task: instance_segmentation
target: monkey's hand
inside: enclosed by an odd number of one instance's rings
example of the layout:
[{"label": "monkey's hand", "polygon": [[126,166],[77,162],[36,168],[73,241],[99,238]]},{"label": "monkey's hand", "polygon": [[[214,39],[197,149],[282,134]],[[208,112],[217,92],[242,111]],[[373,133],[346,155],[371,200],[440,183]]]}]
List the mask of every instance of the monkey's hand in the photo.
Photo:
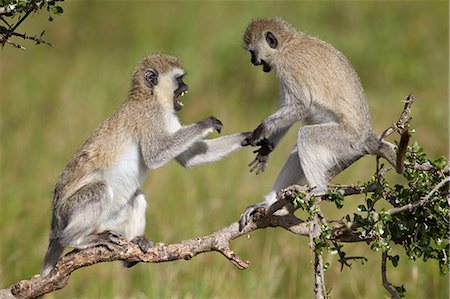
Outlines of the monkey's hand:
[{"label": "monkey's hand", "polygon": [[242,144],[242,145],[246,146],[244,145],[258,146],[260,142],[261,142],[265,139],[267,139],[266,134],[267,134],[266,130],[266,126],[263,121],[252,133],[250,137],[246,138]]},{"label": "monkey's hand", "polygon": [[261,147],[253,152],[257,154],[254,160],[249,164],[250,169],[250,173],[251,172],[257,171],[254,173],[257,175],[262,172],[267,168],[268,161],[270,153],[273,151],[274,147],[272,143],[270,143],[268,139],[262,139],[257,145]]},{"label": "monkey's hand", "polygon": [[208,128],[212,128],[218,132],[220,135],[223,126],[222,122],[213,116],[210,116],[199,123]]}]

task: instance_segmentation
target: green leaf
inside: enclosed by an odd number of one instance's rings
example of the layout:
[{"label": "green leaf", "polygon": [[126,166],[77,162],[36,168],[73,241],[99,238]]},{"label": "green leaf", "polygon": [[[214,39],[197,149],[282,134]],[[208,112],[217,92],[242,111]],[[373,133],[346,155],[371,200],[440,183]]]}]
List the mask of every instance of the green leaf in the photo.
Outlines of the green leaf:
[{"label": "green leaf", "polygon": [[358,211],[363,212],[363,211],[367,211],[366,207],[363,205],[358,205]]},{"label": "green leaf", "polygon": [[389,257],[394,267],[397,267],[398,266],[399,258],[400,258],[399,255],[394,255],[396,256],[391,256]]},{"label": "green leaf", "polygon": [[57,14],[62,14],[63,12],[63,8],[59,6],[51,6],[50,8],[53,13],[59,15]]}]

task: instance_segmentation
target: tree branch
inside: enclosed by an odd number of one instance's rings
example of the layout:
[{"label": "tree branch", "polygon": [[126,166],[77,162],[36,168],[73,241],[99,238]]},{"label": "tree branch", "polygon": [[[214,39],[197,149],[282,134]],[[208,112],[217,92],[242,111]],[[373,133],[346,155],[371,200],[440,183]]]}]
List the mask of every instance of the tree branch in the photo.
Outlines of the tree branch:
[{"label": "tree branch", "polygon": [[404,108],[400,116],[398,121],[388,128],[381,134],[380,139],[384,139],[390,135],[396,132],[401,133],[405,129],[405,125],[408,123],[411,118],[410,113],[411,115],[411,107],[415,99],[412,93],[411,93],[406,97]]},{"label": "tree branch", "polygon": [[381,268],[382,280],[384,288],[388,291],[392,298],[396,299],[400,299],[399,295],[397,293],[392,287],[391,283],[387,280],[386,268],[387,254],[388,256],[387,252],[383,252],[382,255],[382,263]]},{"label": "tree branch", "polygon": [[392,215],[405,211],[410,211],[417,208],[421,207],[425,205],[429,202],[430,197],[447,183],[450,181],[450,177],[447,177],[444,179],[439,183],[425,196],[418,201],[414,203],[410,203],[406,205],[400,207],[396,207],[386,211],[387,214]]}]

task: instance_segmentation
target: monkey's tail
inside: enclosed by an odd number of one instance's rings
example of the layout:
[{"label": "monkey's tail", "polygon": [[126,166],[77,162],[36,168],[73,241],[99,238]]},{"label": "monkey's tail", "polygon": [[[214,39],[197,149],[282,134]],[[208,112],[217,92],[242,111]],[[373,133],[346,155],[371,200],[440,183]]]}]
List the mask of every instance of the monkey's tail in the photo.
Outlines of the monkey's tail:
[{"label": "monkey's tail", "polygon": [[41,273],[42,276],[47,276],[51,271],[58,261],[64,249],[64,247],[60,245],[59,241],[56,239],[50,239],[49,245],[45,256],[44,261],[43,267]]},{"label": "monkey's tail", "polygon": [[380,156],[387,160],[391,165],[395,167],[397,173],[402,174],[404,169],[404,167],[402,159],[398,159],[395,150],[395,146],[391,143],[384,140],[380,140],[376,135],[372,133],[367,139],[365,143],[367,148],[366,149],[369,154]]}]

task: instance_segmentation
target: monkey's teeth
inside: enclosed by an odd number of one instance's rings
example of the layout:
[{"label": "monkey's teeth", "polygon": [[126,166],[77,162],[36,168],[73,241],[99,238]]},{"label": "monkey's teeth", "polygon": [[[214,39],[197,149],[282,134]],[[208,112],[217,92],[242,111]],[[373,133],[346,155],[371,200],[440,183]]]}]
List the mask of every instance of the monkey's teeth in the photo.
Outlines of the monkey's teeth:
[{"label": "monkey's teeth", "polygon": [[180,101],[178,101],[178,104],[182,107],[185,105]]},{"label": "monkey's teeth", "polygon": [[183,92],[182,91],[181,96],[184,96],[185,94],[185,92]]}]

